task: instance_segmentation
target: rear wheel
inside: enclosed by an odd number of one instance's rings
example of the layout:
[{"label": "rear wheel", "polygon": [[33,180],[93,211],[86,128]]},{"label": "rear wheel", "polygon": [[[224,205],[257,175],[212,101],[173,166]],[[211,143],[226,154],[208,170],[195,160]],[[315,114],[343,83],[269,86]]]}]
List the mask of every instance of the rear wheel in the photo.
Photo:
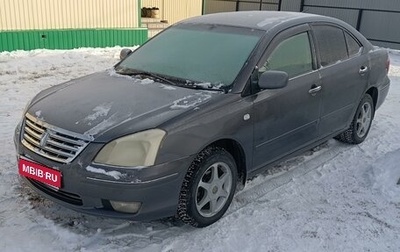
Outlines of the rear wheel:
[{"label": "rear wheel", "polygon": [[347,143],[354,144],[358,144],[364,141],[368,134],[371,126],[375,111],[373,101],[369,94],[365,94],[358,107],[356,113],[350,126],[348,129],[335,138],[341,141]]},{"label": "rear wheel", "polygon": [[215,222],[222,217],[228,208],[232,200],[236,188],[237,174],[237,168],[233,157],[225,149],[218,147],[209,147],[199,153],[189,168],[184,180],[181,191],[178,208],[178,215],[181,220],[186,223],[196,227],[205,227]]}]

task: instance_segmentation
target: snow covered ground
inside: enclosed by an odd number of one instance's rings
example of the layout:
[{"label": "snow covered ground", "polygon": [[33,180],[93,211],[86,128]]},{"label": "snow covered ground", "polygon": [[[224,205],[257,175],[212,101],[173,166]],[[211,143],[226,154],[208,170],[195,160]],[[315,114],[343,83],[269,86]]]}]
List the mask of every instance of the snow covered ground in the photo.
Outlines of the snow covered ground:
[{"label": "snow covered ground", "polygon": [[18,174],[12,137],[14,129],[28,100],[41,90],[76,77],[108,68],[117,62],[120,48],[84,49],[65,51],[36,50],[27,52],[0,53],[0,247],[1,251],[230,251],[395,251],[400,251],[400,185],[396,185],[400,177],[400,52],[390,51],[391,63],[390,77],[392,81],[391,89],[385,103],[377,112],[370,134],[364,143],[358,146],[351,146],[332,140],[302,155],[282,163],[251,181],[235,196],[232,206],[221,220],[212,226],[202,229],[197,229],[167,220],[140,223],[121,220],[99,218],[74,212],[39,197],[20,183]]}]

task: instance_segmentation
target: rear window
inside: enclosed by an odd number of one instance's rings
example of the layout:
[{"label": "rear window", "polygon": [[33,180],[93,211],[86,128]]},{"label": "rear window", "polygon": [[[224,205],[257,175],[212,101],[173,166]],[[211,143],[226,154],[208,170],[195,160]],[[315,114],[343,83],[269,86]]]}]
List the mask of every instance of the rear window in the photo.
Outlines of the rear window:
[{"label": "rear window", "polygon": [[357,54],[361,51],[362,47],[357,40],[354,39],[351,35],[346,32],[345,31],[345,36],[347,44],[348,52],[349,57],[353,56]]},{"label": "rear window", "polygon": [[348,58],[348,53],[344,34],[343,30],[336,27],[330,26],[316,26],[313,28],[320,57],[321,65],[323,66],[327,66]]}]

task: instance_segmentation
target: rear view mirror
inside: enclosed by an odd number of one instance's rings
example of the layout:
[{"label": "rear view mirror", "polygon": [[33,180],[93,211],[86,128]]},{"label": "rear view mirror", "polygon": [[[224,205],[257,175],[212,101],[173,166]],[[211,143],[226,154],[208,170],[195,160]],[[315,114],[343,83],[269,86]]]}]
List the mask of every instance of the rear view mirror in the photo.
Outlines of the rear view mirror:
[{"label": "rear view mirror", "polygon": [[270,70],[262,73],[260,77],[259,76],[258,84],[261,89],[279,89],[284,87],[287,86],[289,78],[287,73],[282,71],[278,71]]},{"label": "rear view mirror", "polygon": [[128,57],[132,52],[132,50],[127,48],[125,48],[121,50],[120,55],[120,60],[122,60]]}]

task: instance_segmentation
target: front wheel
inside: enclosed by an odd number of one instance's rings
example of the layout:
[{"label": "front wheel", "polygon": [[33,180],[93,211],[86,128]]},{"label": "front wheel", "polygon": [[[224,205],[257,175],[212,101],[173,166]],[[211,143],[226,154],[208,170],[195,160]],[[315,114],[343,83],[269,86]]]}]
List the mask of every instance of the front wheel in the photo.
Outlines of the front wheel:
[{"label": "front wheel", "polygon": [[224,149],[219,147],[209,147],[200,152],[189,168],[185,177],[181,190],[178,208],[178,215],[181,220],[186,223],[196,227],[205,227],[215,222],[221,218],[228,208],[232,200],[236,188],[237,176],[237,167],[234,159],[231,154]]},{"label": "front wheel", "polygon": [[358,144],[364,141],[368,134],[371,126],[375,111],[373,100],[369,94],[365,94],[358,107],[355,115],[349,128],[335,138],[340,141],[351,144]]}]

